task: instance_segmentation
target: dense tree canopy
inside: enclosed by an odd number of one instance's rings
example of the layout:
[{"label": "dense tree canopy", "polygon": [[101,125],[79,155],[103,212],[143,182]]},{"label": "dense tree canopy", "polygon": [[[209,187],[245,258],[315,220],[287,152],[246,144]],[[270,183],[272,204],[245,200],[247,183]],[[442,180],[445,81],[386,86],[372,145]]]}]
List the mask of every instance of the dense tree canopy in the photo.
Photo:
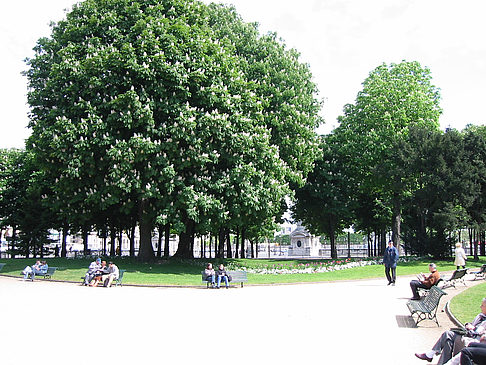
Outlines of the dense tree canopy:
[{"label": "dense tree canopy", "polygon": [[53,207],[68,219],[79,221],[80,215],[88,226],[108,216],[138,213],[141,235],[140,256],[148,259],[152,257],[151,232],[155,224],[170,224],[182,235],[178,255],[191,256],[189,240],[196,232],[217,231],[223,226],[247,225],[269,219],[280,212],[280,203],[289,192],[289,184],[300,184],[311,167],[317,148],[314,130],[319,122],[316,89],[307,66],[299,63],[297,52],[288,49],[273,36],[260,36],[255,25],[245,24],[233,9],[218,5],[207,6],[197,1],[175,0],[158,1],[152,0],[87,0],[74,6],[65,19],[54,25],[51,37],[40,39],[35,49],[37,55],[28,61],[29,99],[33,134],[28,143],[28,149],[35,154],[39,168],[52,183]]},{"label": "dense tree canopy", "polygon": [[345,105],[344,116],[340,118],[340,124],[335,134],[342,134],[347,143],[347,153],[350,157],[350,169],[360,183],[359,189],[366,195],[381,195],[383,200],[389,201],[393,217],[393,236],[395,243],[399,244],[400,230],[401,198],[408,185],[410,177],[405,174],[398,162],[396,147],[400,140],[406,137],[411,126],[422,126],[437,131],[439,127],[438,119],[441,113],[439,91],[431,82],[430,70],[421,66],[418,62],[408,62],[404,61],[398,64],[382,65],[373,70],[363,84],[363,90],[358,93],[355,104]]}]

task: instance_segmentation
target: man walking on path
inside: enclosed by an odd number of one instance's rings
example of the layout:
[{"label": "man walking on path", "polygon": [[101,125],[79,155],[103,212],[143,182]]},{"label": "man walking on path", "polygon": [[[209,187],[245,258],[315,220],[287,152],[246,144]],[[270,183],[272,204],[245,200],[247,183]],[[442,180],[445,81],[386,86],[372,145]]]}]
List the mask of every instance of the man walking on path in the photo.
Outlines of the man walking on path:
[{"label": "man walking on path", "polygon": [[[395,285],[396,279],[396,268],[399,256],[397,248],[393,245],[393,241],[390,240],[384,254],[383,262],[385,266],[385,271],[386,277],[388,281],[388,285]],[[389,273],[391,269],[391,274]]]}]

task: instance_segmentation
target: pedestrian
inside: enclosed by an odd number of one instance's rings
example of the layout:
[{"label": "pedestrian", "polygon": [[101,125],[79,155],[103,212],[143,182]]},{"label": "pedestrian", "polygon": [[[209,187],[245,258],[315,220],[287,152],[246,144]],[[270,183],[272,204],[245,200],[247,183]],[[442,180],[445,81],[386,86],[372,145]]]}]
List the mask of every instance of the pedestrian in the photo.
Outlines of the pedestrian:
[{"label": "pedestrian", "polygon": [[[386,248],[384,253],[383,262],[385,266],[385,272],[388,283],[387,285],[395,285],[396,279],[396,268],[399,256],[398,250],[394,245],[391,239],[388,243],[388,247]],[[391,275],[390,273],[391,270]]]},{"label": "pedestrian", "polygon": [[456,246],[455,253],[455,258],[454,265],[456,265],[458,271],[460,268],[461,265],[464,270],[465,268],[467,257],[461,243],[459,242],[454,246]]}]

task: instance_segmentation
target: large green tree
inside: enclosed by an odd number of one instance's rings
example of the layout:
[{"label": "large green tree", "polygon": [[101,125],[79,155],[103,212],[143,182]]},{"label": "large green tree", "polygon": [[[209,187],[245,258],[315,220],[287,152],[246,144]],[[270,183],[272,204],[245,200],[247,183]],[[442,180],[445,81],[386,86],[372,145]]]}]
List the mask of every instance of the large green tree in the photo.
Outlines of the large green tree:
[{"label": "large green tree", "polygon": [[360,184],[357,190],[365,194],[380,195],[384,201],[389,201],[388,205],[392,211],[392,229],[394,242],[399,246],[400,234],[401,210],[401,198],[408,184],[407,177],[397,163],[395,147],[398,141],[406,136],[410,127],[416,125],[422,126],[435,130],[439,129],[438,119],[441,113],[439,91],[431,82],[431,74],[429,69],[423,67],[417,62],[408,62],[404,61],[398,64],[381,65],[374,69],[363,83],[363,89],[358,93],[355,103],[346,105],[344,109],[344,116],[339,118],[340,124],[335,133],[343,134],[347,142],[348,154],[354,162],[349,165]]},{"label": "large green tree", "polygon": [[[232,221],[247,222],[249,218],[274,215],[284,195],[289,193],[289,181],[300,182],[312,163],[315,146],[313,129],[318,123],[315,87],[307,67],[298,63],[296,52],[288,51],[273,38],[258,37],[254,27],[246,27],[233,10],[222,7],[209,7],[197,1],[185,0],[139,0],[86,0],[73,7],[64,20],[53,26],[51,37],[38,40],[35,57],[28,61],[29,97],[32,134],[27,147],[35,153],[40,168],[52,181],[53,204],[71,220],[79,221],[80,214],[87,225],[102,218],[129,214],[137,210],[141,237],[139,254],[144,260],[154,257],[151,241],[151,233],[155,225],[171,225],[180,235],[178,256],[192,257],[190,240],[198,230],[207,230]],[[237,17],[249,42],[233,43],[222,28],[230,22],[230,17]],[[293,89],[288,79],[280,80],[285,74],[291,74],[295,68],[305,90]],[[308,103],[297,104],[299,93],[306,96]],[[244,55],[239,48],[243,43],[249,47]],[[270,54],[261,53],[267,48],[275,50]],[[260,73],[251,74],[252,64]],[[271,81],[273,88],[260,86]],[[286,110],[279,117],[278,109]],[[280,92],[270,97],[273,90]]]}]

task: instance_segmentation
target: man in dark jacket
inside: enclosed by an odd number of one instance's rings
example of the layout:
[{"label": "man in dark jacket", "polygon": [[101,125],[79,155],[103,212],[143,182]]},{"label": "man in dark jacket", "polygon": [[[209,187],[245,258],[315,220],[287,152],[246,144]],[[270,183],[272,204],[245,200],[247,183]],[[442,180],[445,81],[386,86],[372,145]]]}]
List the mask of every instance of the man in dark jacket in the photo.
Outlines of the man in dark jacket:
[{"label": "man in dark jacket", "polygon": [[[386,277],[388,281],[388,285],[395,285],[396,279],[396,268],[399,256],[397,248],[393,245],[393,241],[390,240],[384,254],[383,262],[385,266],[385,271]],[[391,275],[390,273],[391,270]]]}]

